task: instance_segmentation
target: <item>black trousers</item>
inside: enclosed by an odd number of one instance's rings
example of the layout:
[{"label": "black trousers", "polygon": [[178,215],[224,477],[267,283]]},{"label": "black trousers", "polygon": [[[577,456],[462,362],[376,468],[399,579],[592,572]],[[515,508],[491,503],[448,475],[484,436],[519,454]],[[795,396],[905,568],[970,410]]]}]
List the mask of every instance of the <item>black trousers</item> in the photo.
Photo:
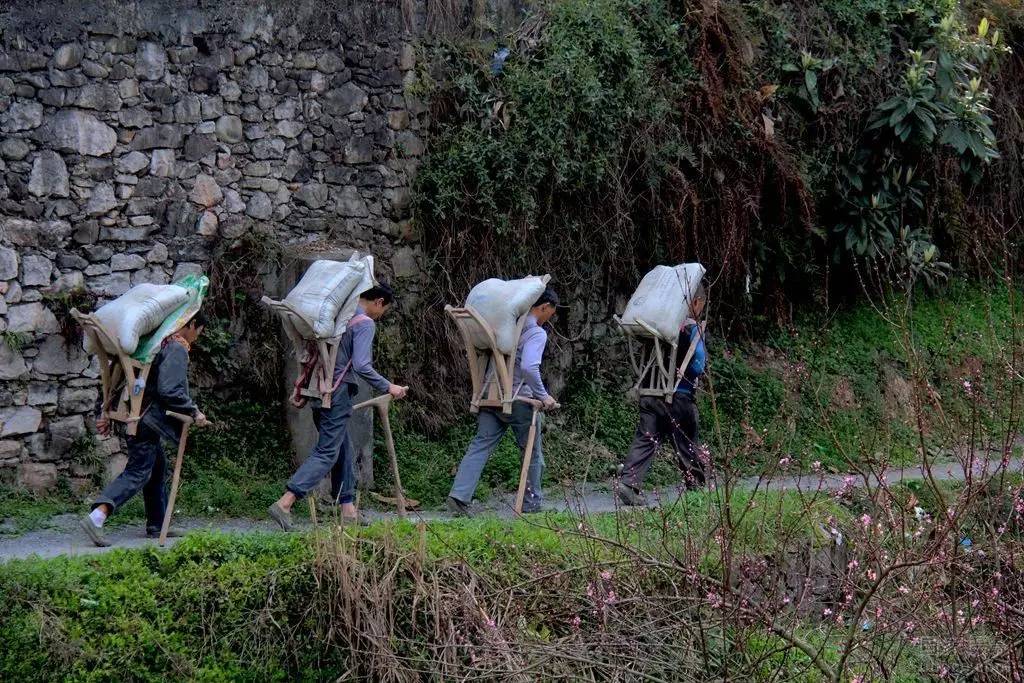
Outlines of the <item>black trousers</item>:
[{"label": "black trousers", "polygon": [[692,398],[676,393],[671,404],[658,397],[642,397],[639,405],[640,413],[638,427],[626,460],[623,464],[620,481],[634,489],[640,490],[661,443],[668,440],[672,447],[688,488],[697,488],[703,486],[707,477],[706,467],[699,457],[697,445],[698,433],[698,411]]},{"label": "black trousers", "polygon": [[141,491],[143,495],[147,531],[159,530],[162,525],[167,503],[166,477],[167,471],[166,457],[161,441],[161,435],[143,422],[139,424],[137,435],[126,437],[128,458],[124,471],[115,479],[109,483],[92,505],[93,509],[103,503],[108,504],[114,512],[135,495]]}]

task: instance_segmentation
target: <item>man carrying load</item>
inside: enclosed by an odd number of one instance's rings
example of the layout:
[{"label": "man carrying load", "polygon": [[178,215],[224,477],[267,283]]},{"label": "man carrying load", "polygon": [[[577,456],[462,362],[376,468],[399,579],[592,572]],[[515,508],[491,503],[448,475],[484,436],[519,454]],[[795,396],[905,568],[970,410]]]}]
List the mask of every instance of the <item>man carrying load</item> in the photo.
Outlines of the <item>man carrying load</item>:
[{"label": "man carrying load", "polygon": [[[533,409],[523,402],[515,401],[510,415],[506,415],[499,408],[481,407],[478,416],[478,430],[459,466],[447,503],[449,511],[457,516],[471,516],[469,507],[486,462],[510,426],[520,448],[525,448],[533,416]],[[560,301],[554,290],[548,286],[532,306],[519,339],[513,372],[512,388],[515,396],[534,399],[541,402],[544,409],[551,409],[558,404],[548,393],[541,377],[541,363],[547,340],[547,334],[543,327],[555,314]],[[523,513],[540,511],[543,458],[540,431],[538,424],[528,475],[528,486],[523,504]]]},{"label": "man carrying load", "polygon": [[314,405],[313,417],[319,433],[317,443],[307,458],[286,484],[286,492],[268,508],[269,516],[286,531],[294,530],[291,509],[295,502],[311,493],[324,477],[330,472],[332,500],[341,504],[343,520],[358,521],[358,514],[355,505],[354,451],[347,432],[348,421],[352,413],[352,398],[357,392],[356,376],[360,377],[372,387],[399,399],[405,396],[407,389],[389,382],[374,369],[372,359],[376,323],[389,309],[395,299],[393,291],[388,285],[381,283],[360,294],[355,314],[348,324],[341,338],[334,373],[334,385],[329,409]]},{"label": "man carrying load", "polygon": [[670,404],[659,396],[641,396],[639,403],[639,422],[635,436],[625,462],[619,466],[618,496],[624,505],[635,506],[647,505],[642,491],[643,481],[649,471],[661,442],[666,439],[671,443],[687,489],[701,488],[705,484],[710,463],[702,461],[697,444],[698,434],[698,413],[695,401],[695,392],[706,367],[707,358],[702,328],[696,321],[703,311],[706,301],[704,286],[699,286],[691,297],[690,306],[691,317],[685,321],[679,332],[678,349],[689,349],[693,344],[694,350],[685,368],[681,363],[676,372],[677,384]]},{"label": "man carrying load", "polygon": [[[203,426],[208,422],[190,396],[188,380],[189,350],[202,333],[207,321],[204,313],[198,312],[176,333],[165,339],[151,366],[143,394],[141,419],[136,434],[125,436],[128,458],[123,472],[106,487],[93,503],[91,512],[80,520],[81,527],[96,546],[110,546],[110,541],[103,535],[102,528],[107,518],[136,494],[142,491],[145,508],[147,537],[159,537],[167,505],[166,474],[166,457],[161,443],[162,439],[178,444],[180,424],[166,413],[171,412],[191,416],[197,426]],[[96,427],[99,434],[108,435],[112,429],[111,421],[103,415],[103,406],[98,406]],[[171,528],[167,536],[180,536],[181,532]]]}]

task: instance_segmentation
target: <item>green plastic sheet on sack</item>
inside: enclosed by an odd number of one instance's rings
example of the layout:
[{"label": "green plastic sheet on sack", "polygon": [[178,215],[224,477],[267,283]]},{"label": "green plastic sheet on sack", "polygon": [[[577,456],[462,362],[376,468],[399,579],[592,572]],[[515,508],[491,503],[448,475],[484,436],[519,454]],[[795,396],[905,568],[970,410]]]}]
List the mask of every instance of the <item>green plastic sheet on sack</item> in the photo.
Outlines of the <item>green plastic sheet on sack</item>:
[{"label": "green plastic sheet on sack", "polygon": [[185,288],[189,293],[189,299],[166,318],[158,328],[141,340],[132,358],[143,363],[150,363],[159,351],[164,340],[185,326],[190,319],[200,310],[203,301],[209,289],[209,279],[206,275],[189,274],[173,284]]}]

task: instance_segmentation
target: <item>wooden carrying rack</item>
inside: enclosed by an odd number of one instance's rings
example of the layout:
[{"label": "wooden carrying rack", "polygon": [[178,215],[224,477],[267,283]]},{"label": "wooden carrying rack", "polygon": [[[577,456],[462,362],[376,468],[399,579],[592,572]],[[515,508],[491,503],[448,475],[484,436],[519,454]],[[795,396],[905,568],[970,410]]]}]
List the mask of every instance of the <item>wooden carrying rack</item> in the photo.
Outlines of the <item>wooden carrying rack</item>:
[{"label": "wooden carrying rack", "polygon": [[[304,379],[304,363],[300,363],[298,382],[302,384],[299,388],[299,394],[304,397],[319,399],[325,409],[330,408],[334,384],[333,372],[337,361],[341,336],[325,339],[302,339],[307,345],[312,346],[316,355],[316,363],[308,377]],[[290,324],[296,331],[303,328],[312,329],[312,325],[285,301],[277,301],[264,295],[262,302],[275,311],[286,321],[286,326]],[[301,340],[297,337],[292,339],[297,343]]]},{"label": "wooden carrying rack", "polygon": [[612,316],[626,336],[630,362],[632,368],[637,377],[637,381],[633,388],[638,397],[655,396],[662,398],[670,404],[680,381],[676,378],[676,369],[681,365],[686,368],[696,349],[696,341],[703,336],[705,322],[700,322],[700,334],[689,346],[680,364],[676,362],[679,351],[677,340],[666,342],[649,323],[638,318],[635,324],[625,323],[617,316]]},{"label": "wooden carrying rack", "polygon": [[[83,313],[72,309],[71,314],[91,339],[91,346],[95,348],[99,363],[102,387],[102,416],[125,423],[127,434],[132,436],[136,434],[141,413],[144,390],[151,366],[149,362],[142,362],[123,352],[115,336],[100,321],[93,313]],[[118,349],[116,353],[109,353],[108,348]]]},{"label": "wooden carrying rack", "polygon": [[[446,305],[445,310],[461,332],[469,364],[472,387],[470,413],[478,413],[481,407],[501,408],[504,414],[510,414],[514,399],[512,381],[517,346],[529,313],[524,313],[517,321],[514,342],[511,353],[503,353],[498,348],[493,330],[484,318],[471,306],[457,307]],[[540,278],[545,286],[550,279],[550,275],[545,275]]]}]

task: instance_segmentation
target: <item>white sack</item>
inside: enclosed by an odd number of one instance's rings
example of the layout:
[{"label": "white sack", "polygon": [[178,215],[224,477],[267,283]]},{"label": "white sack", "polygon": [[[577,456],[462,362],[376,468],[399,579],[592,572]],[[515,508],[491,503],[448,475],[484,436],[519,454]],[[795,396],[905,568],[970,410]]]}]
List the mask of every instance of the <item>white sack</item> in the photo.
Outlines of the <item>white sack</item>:
[{"label": "white sack", "polygon": [[287,296],[285,300],[302,319],[295,322],[299,334],[304,338],[328,339],[334,336],[338,316],[355,289],[363,279],[367,266],[366,262],[358,259],[355,253],[348,262],[317,260],[309,268],[300,281]]},{"label": "white sack", "polygon": [[[520,317],[527,313],[544,291],[546,286],[541,277],[531,276],[522,279],[506,281],[494,278],[486,280],[476,285],[470,292],[466,301],[466,306],[474,308],[492,329],[499,351],[506,354],[515,353],[517,323]],[[474,340],[478,348],[487,348],[482,340]]]},{"label": "white sack", "polygon": [[360,295],[378,284],[374,275],[374,260],[372,255],[367,255],[358,260],[365,266],[360,279],[356,284],[348,298],[339,311],[335,319],[334,337],[339,337],[345,331],[350,320],[354,316]]},{"label": "white sack", "polygon": [[638,320],[642,320],[654,329],[663,340],[672,344],[676,343],[681,326],[688,317],[692,299],[706,271],[704,267],[697,262],[675,266],[657,266],[644,276],[639,286],[629,301],[621,320],[623,324],[636,325]]},{"label": "white sack", "polygon": [[[111,333],[121,349],[105,348],[108,353],[117,353],[119,350],[129,355],[136,351],[141,337],[156,329],[164,320],[189,299],[189,290],[176,285],[139,284],[124,294],[100,307],[95,314],[103,326]],[[85,349],[92,354],[98,350],[91,345],[91,335],[86,335]]]}]

